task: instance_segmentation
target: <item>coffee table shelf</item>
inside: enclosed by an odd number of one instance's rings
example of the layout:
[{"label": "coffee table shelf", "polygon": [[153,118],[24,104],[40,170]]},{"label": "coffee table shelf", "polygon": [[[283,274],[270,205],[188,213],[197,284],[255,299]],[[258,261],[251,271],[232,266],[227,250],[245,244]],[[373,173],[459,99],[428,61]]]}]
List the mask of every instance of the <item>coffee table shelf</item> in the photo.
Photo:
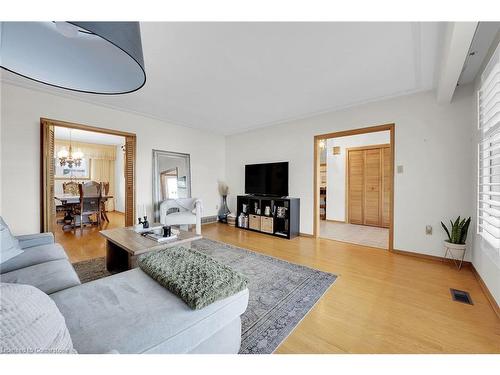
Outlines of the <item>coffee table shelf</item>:
[{"label": "coffee table shelf", "polygon": [[[140,235],[134,231],[133,227],[127,227],[123,228],[117,228],[99,231],[106,240],[106,268],[110,271],[119,271],[128,270],[137,267],[137,260],[138,256],[147,253],[181,245],[190,248],[191,242],[202,238],[202,236],[192,232],[184,231],[180,230],[176,239],[168,242],[158,242]],[[153,227],[162,224],[156,223],[152,223]]]}]

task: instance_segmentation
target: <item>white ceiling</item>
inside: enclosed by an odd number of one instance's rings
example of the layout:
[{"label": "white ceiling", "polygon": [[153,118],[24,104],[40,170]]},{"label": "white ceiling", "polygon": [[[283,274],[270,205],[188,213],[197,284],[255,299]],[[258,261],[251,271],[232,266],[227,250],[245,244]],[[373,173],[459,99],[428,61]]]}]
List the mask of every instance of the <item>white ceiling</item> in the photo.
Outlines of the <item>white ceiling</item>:
[{"label": "white ceiling", "polygon": [[444,32],[444,23],[372,23],[366,22],[296,23],[141,23],[144,55],[147,78],[146,85],[136,93],[114,96],[104,96],[74,93],[30,82],[4,71],[5,80],[38,87],[42,89],[129,111],[137,112],[172,123],[225,134],[230,134],[378,99],[435,88],[436,68]]},{"label": "white ceiling", "polygon": [[123,145],[125,141],[124,137],[120,136],[94,132],[77,129],[71,129],[63,127],[59,127],[55,126],[54,139],[65,140],[70,140],[77,142],[82,142],[95,144],[116,145]]}]

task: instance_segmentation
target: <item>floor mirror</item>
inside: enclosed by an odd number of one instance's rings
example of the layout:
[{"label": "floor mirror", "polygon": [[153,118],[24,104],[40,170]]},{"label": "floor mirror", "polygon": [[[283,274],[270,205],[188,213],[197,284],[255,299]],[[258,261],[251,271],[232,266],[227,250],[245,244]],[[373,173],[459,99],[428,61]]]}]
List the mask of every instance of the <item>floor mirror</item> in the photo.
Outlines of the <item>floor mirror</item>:
[{"label": "floor mirror", "polygon": [[187,198],[191,197],[191,184],[190,161],[190,155],[188,154],[173,152],[158,150],[153,150],[153,210],[155,223],[160,221],[159,209],[161,202],[168,199]]}]

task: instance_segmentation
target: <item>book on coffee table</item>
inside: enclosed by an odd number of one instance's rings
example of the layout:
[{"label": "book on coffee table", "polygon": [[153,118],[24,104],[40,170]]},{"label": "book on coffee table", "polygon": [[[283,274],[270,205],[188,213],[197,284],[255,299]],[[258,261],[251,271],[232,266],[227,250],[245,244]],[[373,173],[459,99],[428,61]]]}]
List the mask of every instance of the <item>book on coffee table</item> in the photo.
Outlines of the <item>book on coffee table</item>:
[{"label": "book on coffee table", "polygon": [[151,226],[147,228],[143,228],[142,225],[139,224],[129,228],[139,234],[152,231],[160,230],[162,229],[162,225],[157,225]]},{"label": "book on coffee table", "polygon": [[146,238],[154,240],[158,242],[163,242],[177,239],[177,234],[172,234],[171,236],[165,237],[161,234],[153,233],[149,233],[145,235]]}]

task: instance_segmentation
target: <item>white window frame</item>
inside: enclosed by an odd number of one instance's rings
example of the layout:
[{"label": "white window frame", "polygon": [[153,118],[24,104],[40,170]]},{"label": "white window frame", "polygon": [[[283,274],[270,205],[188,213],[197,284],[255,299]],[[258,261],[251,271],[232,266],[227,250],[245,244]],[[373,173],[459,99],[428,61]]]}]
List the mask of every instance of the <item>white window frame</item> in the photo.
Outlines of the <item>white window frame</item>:
[{"label": "white window frame", "polygon": [[[500,250],[500,200],[496,200],[500,195],[500,189],[493,187],[500,186],[500,90],[500,50],[498,46],[481,76],[480,86],[477,97],[478,127],[480,134],[478,145],[477,216],[477,233],[498,250]],[[494,168],[498,171],[493,172]]]}]

